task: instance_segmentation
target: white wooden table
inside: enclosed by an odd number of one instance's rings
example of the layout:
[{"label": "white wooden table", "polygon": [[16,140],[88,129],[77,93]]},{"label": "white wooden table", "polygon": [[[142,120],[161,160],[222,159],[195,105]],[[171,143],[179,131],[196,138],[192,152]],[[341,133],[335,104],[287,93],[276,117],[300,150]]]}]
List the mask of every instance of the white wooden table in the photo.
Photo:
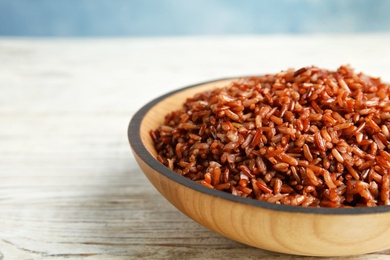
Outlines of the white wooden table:
[{"label": "white wooden table", "polygon": [[[88,257],[88,259],[159,259],[230,259],[300,259],[300,257],[279,254],[249,247],[229,240],[204,228],[183,215],[158,194],[137,166],[127,141],[127,125],[134,112],[153,98],[180,87],[217,78],[277,72],[286,68],[314,65],[330,69],[349,63],[359,71],[390,81],[390,35],[369,34],[365,35],[346,35],[230,37],[122,39],[42,39],[22,38],[18,39],[0,38],[0,259],[39,259]],[[390,259],[390,250],[356,257],[350,259]]]}]

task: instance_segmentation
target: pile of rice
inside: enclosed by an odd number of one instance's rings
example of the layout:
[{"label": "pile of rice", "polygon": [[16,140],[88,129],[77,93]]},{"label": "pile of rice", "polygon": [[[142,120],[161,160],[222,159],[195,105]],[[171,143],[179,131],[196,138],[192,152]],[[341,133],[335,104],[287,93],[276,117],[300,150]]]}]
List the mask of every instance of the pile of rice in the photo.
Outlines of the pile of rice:
[{"label": "pile of rice", "polygon": [[348,66],[341,66],[335,72],[315,67],[307,67],[296,70],[292,69],[275,74],[241,79],[225,87],[197,94],[193,97],[187,99],[181,110],[169,113],[165,118],[164,124],[150,133],[158,153],[158,160],[174,171],[205,186],[240,196],[274,203],[310,207],[344,207],[389,205],[390,135],[390,85],[382,83],[380,79],[357,73]]}]

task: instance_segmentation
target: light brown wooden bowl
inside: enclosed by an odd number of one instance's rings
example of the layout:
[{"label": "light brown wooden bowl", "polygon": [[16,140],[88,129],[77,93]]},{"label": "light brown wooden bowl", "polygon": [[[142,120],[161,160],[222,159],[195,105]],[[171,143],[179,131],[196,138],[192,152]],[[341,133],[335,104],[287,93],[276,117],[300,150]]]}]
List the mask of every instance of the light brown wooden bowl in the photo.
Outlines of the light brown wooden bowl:
[{"label": "light brown wooden bowl", "polygon": [[344,208],[340,209],[320,208],[308,208],[297,206],[289,206],[270,203],[247,198],[243,198],[224,192],[211,189],[194,182],[170,170],[156,160],[156,152],[149,131],[156,128],[163,123],[164,116],[169,112],[180,108],[187,97],[191,97],[196,93],[205,90],[225,86],[235,79],[224,79],[183,88],[160,97],[150,102],[142,108],[133,116],[128,129],[128,136],[132,150],[139,165],[149,180],[164,197],[182,212],[205,227],[233,240],[255,247],[278,252],[300,255],[323,256],[333,256],[354,255],[378,251],[390,248],[390,207],[382,206],[371,208]]}]

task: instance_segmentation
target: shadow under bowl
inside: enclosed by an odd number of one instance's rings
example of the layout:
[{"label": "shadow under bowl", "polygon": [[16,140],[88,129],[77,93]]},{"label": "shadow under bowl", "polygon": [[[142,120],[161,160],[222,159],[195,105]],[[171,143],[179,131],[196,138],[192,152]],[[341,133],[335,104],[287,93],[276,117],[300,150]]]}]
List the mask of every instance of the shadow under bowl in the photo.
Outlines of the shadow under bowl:
[{"label": "shadow under bowl", "polygon": [[132,118],[128,130],[128,136],[131,148],[140,167],[148,179],[161,194],[178,209],[189,217],[207,228],[233,240],[255,247],[277,252],[299,255],[322,256],[340,256],[361,254],[383,250],[390,248],[390,207],[386,206],[354,208],[312,208],[275,204],[237,196],[205,187],[170,170],[155,159],[157,154],[152,140],[149,133],[163,123],[166,114],[180,108],[187,98],[199,92],[225,86],[236,79],[222,79],[179,89],[157,98],[142,107]]}]

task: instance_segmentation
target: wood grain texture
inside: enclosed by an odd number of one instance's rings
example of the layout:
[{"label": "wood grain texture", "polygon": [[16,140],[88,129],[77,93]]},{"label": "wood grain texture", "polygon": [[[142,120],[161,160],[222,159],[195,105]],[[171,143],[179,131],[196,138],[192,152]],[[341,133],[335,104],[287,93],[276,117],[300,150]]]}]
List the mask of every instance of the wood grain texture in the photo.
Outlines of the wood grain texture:
[{"label": "wood grain texture", "polygon": [[[331,36],[327,35],[290,37],[290,36],[182,38],[132,39],[62,39],[58,40],[38,39],[0,39],[0,158],[0,259],[67,259],[72,258],[107,259],[221,259],[222,257],[248,259],[301,259],[298,257],[274,253],[246,246],[232,241],[202,227],[177,210],[160,195],[148,181],[137,165],[127,142],[126,129],[131,116],[143,105],[154,97],[183,86],[218,78],[273,72],[290,67],[299,67],[313,64],[329,68],[348,63],[360,70],[389,80],[390,35],[373,35]],[[390,250],[354,257],[349,259],[389,259]]]}]

